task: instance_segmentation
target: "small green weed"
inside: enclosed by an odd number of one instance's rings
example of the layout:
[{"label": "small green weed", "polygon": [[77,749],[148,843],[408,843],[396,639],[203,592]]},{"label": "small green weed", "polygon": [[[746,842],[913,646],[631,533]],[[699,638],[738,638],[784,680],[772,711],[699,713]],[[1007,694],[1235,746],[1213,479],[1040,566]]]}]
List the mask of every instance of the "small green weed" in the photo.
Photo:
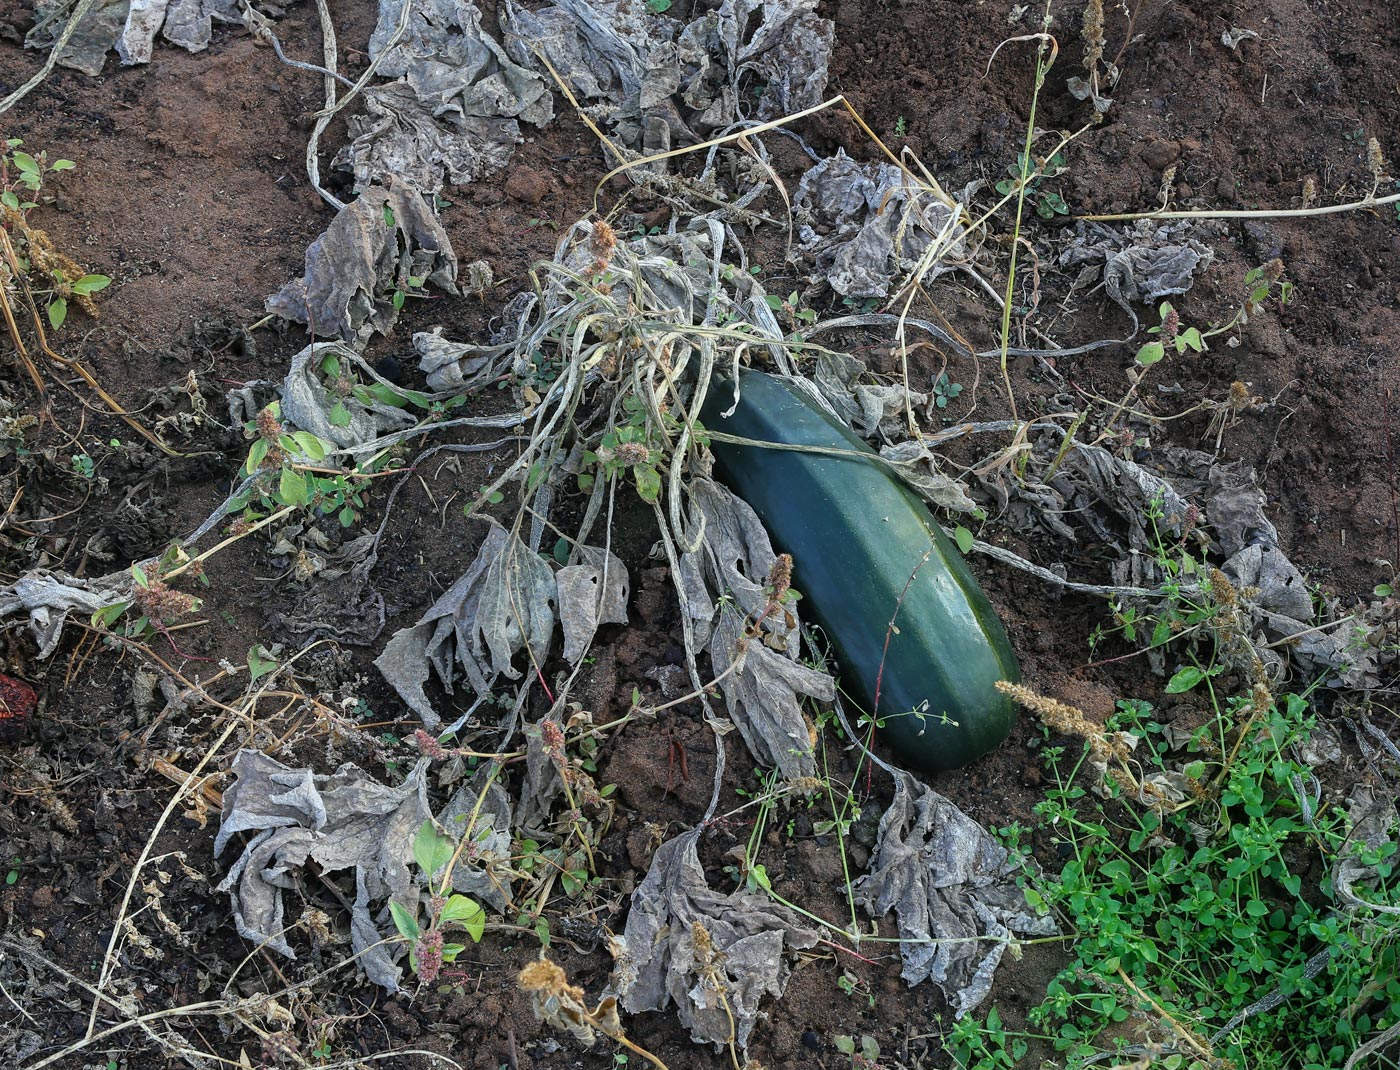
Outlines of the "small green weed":
[{"label": "small green weed", "polygon": [[1158,309],[1160,323],[1148,329],[1148,333],[1158,337],[1140,347],[1135,359],[1137,364],[1145,368],[1157,363],[1166,356],[1169,348],[1179,355],[1189,350],[1200,353],[1208,348],[1208,340],[1245,324],[1264,307],[1265,303],[1272,298],[1277,300],[1280,307],[1287,305],[1293,296],[1293,285],[1282,278],[1284,268],[1281,260],[1274,260],[1248,271],[1244,278],[1246,294],[1238,310],[1228,321],[1205,331],[1183,324],[1177,310],[1168,302],[1162,302]]},{"label": "small green weed", "polygon": [[837,987],[850,998],[864,1000],[867,1004],[867,1008],[873,1010],[876,1004],[876,998],[868,983],[849,971],[843,971],[836,981]]},{"label": "small green weed", "polygon": [[22,150],[22,139],[12,138],[5,141],[5,151],[0,154],[0,221],[13,233],[16,262],[21,273],[29,278],[31,295],[43,306],[50,326],[57,331],[67,320],[70,300],[92,315],[96,310],[91,299],[92,295],[106,288],[112,281],[109,276],[87,272],[73,260],[56,249],[47,233],[29,224],[29,214],[37,207],[47,177],[76,167],[73,161],[59,158],[50,163],[44,151],[36,156]]},{"label": "small green weed", "polygon": [[401,935],[411,942],[410,967],[423,983],[432,983],[441,973],[443,966],[452,964],[468,945],[445,940],[445,933],[458,930],[475,942],[479,942],[485,930],[485,911],[475,900],[457,893],[450,893],[452,868],[472,830],[470,822],[461,842],[443,834],[430,819],[420,827],[413,844],[413,857],[431,889],[436,875],[441,871],[442,875],[436,889],[426,902],[426,922],[421,924],[419,914],[396,900],[390,899],[390,910],[396,928]]},{"label": "small green weed", "polygon": [[996,183],[995,188],[1002,196],[1012,196],[1023,182],[1025,201],[1033,206],[1037,215],[1045,220],[1069,214],[1069,207],[1060,194],[1041,185],[1044,181],[1058,176],[1067,170],[1063,153],[1057,152],[1047,160],[1041,161],[1033,160],[1025,153],[1020,154],[1016,162],[1007,165],[1006,171],[1010,177]]},{"label": "small green weed", "polygon": [[838,1051],[848,1056],[851,1070],[879,1070],[881,1050],[874,1038],[868,1035],[855,1036],[838,1034],[833,1037],[833,1042]]},{"label": "small green weed", "polygon": [[781,314],[786,319],[793,330],[809,326],[816,322],[817,315],[815,310],[802,307],[800,294],[793,290],[786,298],[773,294],[766,295],[765,299],[769,307],[774,311]]},{"label": "small green weed", "polygon": [[941,410],[947,408],[950,401],[955,400],[962,392],[964,388],[961,384],[951,381],[946,371],[941,373],[934,381],[932,390],[934,405]]}]

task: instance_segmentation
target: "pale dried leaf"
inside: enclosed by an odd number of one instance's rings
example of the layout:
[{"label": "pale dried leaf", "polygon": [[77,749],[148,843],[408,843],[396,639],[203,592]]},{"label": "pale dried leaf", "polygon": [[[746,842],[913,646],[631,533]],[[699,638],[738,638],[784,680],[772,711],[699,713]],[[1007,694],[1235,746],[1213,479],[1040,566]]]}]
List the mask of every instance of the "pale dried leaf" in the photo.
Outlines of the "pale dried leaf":
[{"label": "pale dried leaf", "polygon": [[555,579],[547,563],[513,534],[491,520],[489,531],[472,565],[414,626],[397,631],[374,664],[430,730],[442,722],[423,689],[432,667],[447,692],[451,694],[457,665],[461,667],[475,693],[484,694],[500,675],[515,680],[522,674],[511,665],[514,656],[527,647],[535,663],[544,662],[554,626]]},{"label": "pale dried leaf", "polygon": [[896,772],[896,796],[882,818],[870,872],[856,883],[856,899],[877,919],[895,910],[901,939],[902,977],[911,985],[930,979],[939,987],[959,1018],[980,1004],[990,990],[993,975],[1014,932],[1049,936],[1056,931],[1052,918],[1033,916],[1016,881],[1020,867],[988,832],[949,801],[908,774]]},{"label": "pale dried leaf", "polygon": [[289,767],[255,750],[241,750],[232,763],[233,784],[223,793],[222,820],[214,847],[216,858],[237,832],[256,832],[217,889],[229,892],[236,926],[244,938],[295,958],[285,933],[282,889],[294,886],[295,872],[311,860],[324,875],[353,869],[357,891],[351,918],[352,945],[370,981],[395,992],[401,975],[389,946],[376,946],[384,939],[371,912],[371,904],[393,898],[415,910],[419,891],[409,864],[414,836],[430,814],[426,797],[427,759],[420,760],[398,788],[379,783],[348,762],[329,776]]},{"label": "pale dried leaf", "polygon": [[[725,1002],[734,1020],[735,1043],[746,1048],[764,996],[781,997],[789,977],[788,953],[814,946],[820,935],[789,911],[761,895],[737,892],[726,895],[709,888],[695,848],[702,829],[698,827],[659,847],[646,878],[635,890],[623,937],[612,944],[616,962],[611,983],[625,1011],[634,1014],[675,1005],[680,1019],[697,1043],[728,1044],[731,1028]],[[693,935],[696,922],[703,925],[722,960],[717,968],[724,990],[724,999],[706,979],[707,965],[697,953]]]},{"label": "pale dried leaf", "polygon": [[267,310],[293,322],[308,324],[316,335],[360,342],[374,332],[387,333],[397,316],[392,294],[412,289],[411,278],[432,283],[449,293],[456,294],[457,258],[433,207],[407,183],[388,179],[384,187],[370,187],[338,213],[325,232],[307,248],[305,276],[289,282],[266,302]]},{"label": "pale dried leaf", "polygon": [[963,484],[940,470],[937,456],[922,442],[909,440],[880,448],[880,453],[903,481],[933,506],[950,511],[972,513],[979,507],[969,496]]},{"label": "pale dried leaf", "polygon": [[[704,531],[697,548],[681,557],[680,580],[695,619],[696,643],[707,648],[730,714],[756,761],[779,768],[788,777],[813,775],[815,768],[809,727],[801,709],[800,694],[828,701],[836,694],[833,678],[799,663],[800,635],[795,607],[788,603],[765,615],[770,596],[765,588],[776,558],[767,534],[754,511],[728,489],[711,480],[696,477],[690,484],[690,519],[693,532]],[[742,656],[742,665],[730,670]]]},{"label": "pale dried leaf", "polygon": [[555,575],[558,592],[558,611],[564,634],[563,658],[575,665],[586,653],[598,626],[605,623],[627,624],[628,578],[627,569],[619,557],[601,548],[584,546],[579,548],[584,563],[562,567]]}]

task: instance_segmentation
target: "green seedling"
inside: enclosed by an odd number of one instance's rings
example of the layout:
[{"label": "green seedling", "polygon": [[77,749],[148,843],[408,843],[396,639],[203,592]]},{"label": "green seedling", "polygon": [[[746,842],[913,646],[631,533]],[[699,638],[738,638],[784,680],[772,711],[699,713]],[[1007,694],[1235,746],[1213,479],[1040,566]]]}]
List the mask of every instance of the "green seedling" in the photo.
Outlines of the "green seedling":
[{"label": "green seedling", "polygon": [[943,371],[935,380],[933,384],[933,401],[938,409],[946,409],[950,401],[956,399],[962,392],[964,388],[961,384],[951,381],[947,373]]},{"label": "green seedling", "polygon": [[430,983],[437,979],[444,965],[451,965],[466,948],[465,944],[447,941],[446,934],[462,932],[474,942],[480,942],[485,929],[485,911],[475,900],[457,893],[447,894],[451,884],[451,872],[462,846],[451,837],[440,832],[431,819],[420,827],[413,844],[413,858],[431,889],[438,872],[442,873],[434,893],[427,901],[425,917],[394,899],[390,899],[390,910],[397,932],[411,942],[410,967],[423,983]]},{"label": "green seedling", "polygon": [[878,1070],[881,1050],[874,1038],[868,1035],[863,1035],[858,1038],[850,1035],[838,1035],[833,1036],[833,1043],[839,1052],[849,1057],[851,1070]]},{"label": "green seedling", "polygon": [[1057,152],[1046,161],[1033,161],[1025,152],[1019,155],[1016,163],[1008,164],[1006,170],[1010,177],[996,183],[996,191],[1004,196],[1013,196],[1023,183],[1025,201],[1033,206],[1037,215],[1046,220],[1069,214],[1069,207],[1060,194],[1042,187],[1042,182],[1055,177],[1067,170],[1063,153]]}]

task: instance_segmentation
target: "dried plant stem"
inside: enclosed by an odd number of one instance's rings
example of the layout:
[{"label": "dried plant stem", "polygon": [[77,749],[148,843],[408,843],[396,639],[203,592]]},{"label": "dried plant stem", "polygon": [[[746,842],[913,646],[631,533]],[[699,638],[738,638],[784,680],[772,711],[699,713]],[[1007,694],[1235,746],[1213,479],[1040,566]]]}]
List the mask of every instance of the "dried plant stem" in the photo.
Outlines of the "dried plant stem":
[{"label": "dried plant stem", "polygon": [[[223,732],[205,752],[201,759],[170,799],[148,837],[131,875],[126,891],[123,897],[102,963],[95,989],[95,995],[102,997],[102,990],[109,978],[115,962],[116,949],[122,934],[122,925],[142,871],[149,858],[157,837],[171,815],[189,792],[197,789],[203,784],[202,771],[215,756],[240,723],[236,717],[230,719]],[[96,1039],[94,1032],[101,999],[94,999],[85,1035],[86,1042]],[[30,1070],[37,1070],[41,1063]]]},{"label": "dried plant stem", "polygon": [[1206,210],[1185,210],[1074,216],[1079,220],[1100,222],[1121,221],[1187,219],[1245,219],[1298,218],[1320,216],[1372,209],[1388,205],[1400,203],[1400,193],[1379,197],[1369,196],[1355,201],[1334,205],[1294,209]]},{"label": "dried plant stem", "polygon": [[629,1050],[645,1059],[659,1070],[669,1070],[666,1064],[658,1057],[633,1042],[622,1033],[610,1034],[611,1039],[620,1044]]},{"label": "dried plant stem", "polygon": [[[40,347],[50,359],[80,376],[116,416],[168,456],[185,456],[168,445],[141,424],[110,395],[91,372],[79,361],[63,357],[50,346],[25,274],[21,269],[16,252],[7,233],[0,228],[0,239],[7,264],[13,278],[23,290],[28,300],[29,311]],[[7,308],[7,327],[12,322]]]},{"label": "dried plant stem", "polygon": [[1167,1023],[1180,1038],[1195,1051],[1209,1064],[1216,1064],[1217,1058],[1212,1050],[1201,1042],[1192,1032],[1184,1027],[1155,1000],[1129,978],[1120,966],[1117,972],[1119,977],[1132,992],[1150,1006],[1163,1022]]},{"label": "dried plant stem", "polygon": [[6,112],[46,79],[56,65],[60,55],[71,39],[80,24],[87,16],[96,4],[96,0],[79,0],[63,30],[55,42],[44,64],[36,74],[6,97],[0,101],[0,114]]},{"label": "dried plant stem", "polygon": [[207,550],[162,575],[161,579],[167,581],[181,574],[196,564],[205,561],[223,549],[262,528],[274,523],[296,510],[297,506],[288,506],[254,523],[244,530],[224,539]]},{"label": "dried plant stem", "polygon": [[[1039,40],[1037,52],[1034,85],[1027,122],[1021,165],[1021,173],[1016,192],[1016,207],[1005,293],[1002,311],[1000,369],[1012,418],[1017,418],[1017,408],[1009,377],[1008,364],[1008,349],[1010,345],[1010,329],[1015,287],[1018,248],[1031,165],[1030,155],[1033,144],[1040,91],[1046,74],[1053,63],[1057,49],[1053,38],[1048,33],[1035,35]],[[1049,25],[1049,0],[1046,1],[1045,24]],[[1046,58],[1047,45],[1053,48],[1048,64]]]}]

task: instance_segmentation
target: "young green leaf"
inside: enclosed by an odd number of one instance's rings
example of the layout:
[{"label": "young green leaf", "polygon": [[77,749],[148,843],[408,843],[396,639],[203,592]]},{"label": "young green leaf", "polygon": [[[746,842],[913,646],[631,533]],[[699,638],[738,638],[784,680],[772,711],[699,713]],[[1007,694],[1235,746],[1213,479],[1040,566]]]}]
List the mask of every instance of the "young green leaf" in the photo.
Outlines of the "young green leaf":
[{"label": "young green leaf", "polygon": [[413,940],[417,940],[421,933],[421,929],[414,914],[396,900],[390,899],[389,906],[396,929],[402,935]]},{"label": "young green leaf", "polygon": [[1189,348],[1198,353],[1202,352],[1205,344],[1199,330],[1194,327],[1187,327],[1178,335],[1177,344],[1178,352],[1184,352],[1184,348]]},{"label": "young green leaf", "polygon": [[955,528],[954,533],[955,541],[959,549],[965,555],[971,552],[974,544],[974,535],[970,530],[960,525]]},{"label": "young green leaf", "polygon": [[439,832],[432,821],[428,820],[421,825],[415,838],[413,846],[414,860],[430,879],[444,866],[450,861],[454,851],[454,843],[450,838]]},{"label": "young green leaf", "polygon": [[281,473],[279,484],[278,496],[285,505],[303,505],[309,502],[310,497],[306,479],[292,468],[284,468]]},{"label": "young green leaf", "polygon": [[636,465],[634,470],[639,496],[645,501],[654,505],[659,499],[661,491],[661,477],[656,468],[650,463]]},{"label": "young green leaf", "polygon": [[250,647],[247,656],[247,663],[249,670],[249,683],[255,682],[276,668],[277,663],[260,644]]},{"label": "young green leaf", "polygon": [[1143,367],[1148,367],[1162,360],[1165,355],[1165,348],[1163,343],[1155,341],[1148,343],[1141,347],[1136,356],[1136,362]]},{"label": "young green leaf", "polygon": [[48,319],[52,328],[56,330],[60,328],[66,320],[67,310],[67,300],[61,297],[55,297],[48,305],[46,310]]},{"label": "young green leaf", "polygon": [[246,471],[250,474],[258,469],[266,458],[272,445],[267,439],[260,438],[255,440],[250,450],[245,466]]},{"label": "young green leaf", "polygon": [[120,601],[100,608],[92,614],[91,622],[94,627],[109,628],[132,603],[128,601]]},{"label": "young green leaf", "polygon": [[1179,694],[1190,690],[1199,684],[1207,675],[1205,671],[1195,666],[1185,666],[1177,671],[1168,682],[1164,691],[1169,694]]},{"label": "young green leaf", "polygon": [[86,295],[97,292],[109,286],[112,280],[109,276],[98,274],[86,274],[71,284],[72,293]]},{"label": "young green leaf", "polygon": [[292,432],[291,436],[299,451],[315,463],[324,459],[328,451],[328,444],[312,433],[304,431]]},{"label": "young green leaf", "polygon": [[440,920],[442,925],[457,924],[476,942],[480,941],[484,932],[486,918],[484,909],[475,901],[463,895],[453,894],[448,899],[443,909]]}]

